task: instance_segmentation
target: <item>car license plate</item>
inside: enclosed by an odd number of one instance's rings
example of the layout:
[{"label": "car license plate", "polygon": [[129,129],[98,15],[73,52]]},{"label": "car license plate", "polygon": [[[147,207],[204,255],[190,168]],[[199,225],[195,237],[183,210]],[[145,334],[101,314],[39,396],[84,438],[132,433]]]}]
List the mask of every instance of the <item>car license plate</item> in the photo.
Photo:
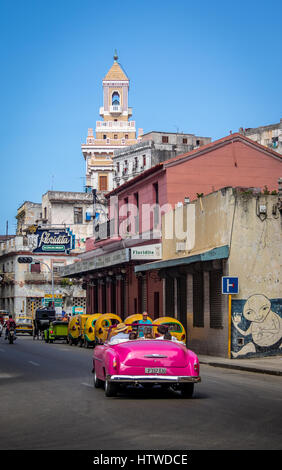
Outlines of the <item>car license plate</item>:
[{"label": "car license plate", "polygon": [[148,374],[166,374],[166,368],[145,368],[145,373]]}]

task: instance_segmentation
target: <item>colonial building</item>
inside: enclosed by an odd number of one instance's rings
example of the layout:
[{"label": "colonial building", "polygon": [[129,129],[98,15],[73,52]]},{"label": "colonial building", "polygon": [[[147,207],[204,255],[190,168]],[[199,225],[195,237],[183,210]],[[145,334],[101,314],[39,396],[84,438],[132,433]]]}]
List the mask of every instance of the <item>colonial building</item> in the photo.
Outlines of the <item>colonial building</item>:
[{"label": "colonial building", "polygon": [[[18,208],[17,215],[17,235],[9,240],[0,240],[0,272],[2,280],[0,284],[0,307],[14,314],[26,313],[31,314],[39,307],[43,305],[46,299],[51,299],[53,294],[56,296],[57,304],[68,313],[72,312],[73,307],[86,307],[86,292],[80,280],[72,282],[63,280],[58,276],[59,268],[74,262],[77,254],[85,251],[86,239],[93,236],[93,193],[54,191],[49,191],[42,196],[42,203],[34,203],[27,201]],[[33,257],[32,264],[19,264],[17,260],[21,255]]]},{"label": "colonial building", "polygon": [[244,128],[246,129],[240,128],[239,130],[242,134],[263,145],[274,150],[282,155],[282,118],[279,123],[272,124],[255,128]]},{"label": "colonial building", "polygon": [[[3,309],[14,315],[24,314],[33,315],[36,309],[53,300],[54,295],[58,312],[64,309],[67,313],[72,313],[73,307],[86,307],[86,291],[84,290],[81,282],[73,281],[65,281],[60,278],[58,274],[58,268],[74,262],[75,256],[69,253],[69,250],[65,244],[66,236],[72,244],[72,238],[69,232],[64,232],[64,244],[59,237],[62,232],[46,230],[38,231],[37,229],[35,236],[44,238],[48,243],[40,244],[40,249],[34,245],[34,234],[24,235],[18,235],[6,241],[0,241],[0,271],[1,275],[0,290],[0,309]],[[27,256],[32,257],[33,261],[31,264],[23,264],[18,262],[18,258],[22,256]]]},{"label": "colonial building", "polygon": [[82,151],[86,164],[86,190],[95,189],[102,206],[96,205],[97,212],[101,212],[99,217],[104,218],[103,209],[104,195],[113,189],[113,156],[115,150],[124,147],[135,144],[138,140],[136,137],[136,132],[135,121],[130,120],[132,113],[132,108],[129,107],[128,97],[129,89],[129,79],[119,63],[117,54],[115,54],[113,64],[103,80],[103,105],[100,109],[100,115],[103,120],[96,122],[95,137],[93,128],[89,128],[86,143],[82,144]]},{"label": "colonial building", "polygon": [[85,249],[86,238],[93,236],[93,197],[92,193],[57,191],[48,191],[42,197],[42,203],[38,203],[26,202],[19,207],[17,213],[17,235],[21,235],[25,234],[27,229],[32,225],[48,228],[54,228],[61,229],[68,228],[72,233],[75,240],[74,253],[83,252]]},{"label": "colonial building", "polygon": [[152,131],[143,135],[139,143],[115,151],[113,160],[114,164],[114,187],[120,186],[125,182],[159,163],[207,144],[211,142],[211,138],[207,137],[199,137],[192,134],[161,132]]}]

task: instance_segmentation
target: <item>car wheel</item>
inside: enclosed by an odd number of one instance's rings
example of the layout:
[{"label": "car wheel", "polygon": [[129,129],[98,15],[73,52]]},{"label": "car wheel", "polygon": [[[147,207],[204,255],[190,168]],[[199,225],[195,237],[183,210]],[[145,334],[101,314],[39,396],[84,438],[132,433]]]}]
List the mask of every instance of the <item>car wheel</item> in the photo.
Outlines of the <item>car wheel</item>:
[{"label": "car wheel", "polygon": [[190,384],[182,384],[181,387],[181,396],[184,398],[192,398],[194,390],[194,384],[192,383],[188,383]]},{"label": "car wheel", "polygon": [[105,395],[108,397],[112,397],[116,396],[117,392],[117,385],[111,382],[106,379],[105,386]]},{"label": "car wheel", "polygon": [[97,388],[101,388],[103,385],[103,381],[98,378],[96,374],[96,371],[94,371],[94,387]]}]

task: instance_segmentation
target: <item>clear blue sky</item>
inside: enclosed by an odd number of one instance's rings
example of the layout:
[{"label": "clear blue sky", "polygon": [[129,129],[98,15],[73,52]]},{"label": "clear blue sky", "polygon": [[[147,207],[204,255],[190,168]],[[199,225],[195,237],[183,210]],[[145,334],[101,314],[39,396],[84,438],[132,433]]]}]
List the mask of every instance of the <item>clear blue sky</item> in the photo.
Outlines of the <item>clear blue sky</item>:
[{"label": "clear blue sky", "polygon": [[152,130],[193,133],[218,139],[241,127],[254,127],[278,122],[282,116],[282,53],[282,0],[235,0],[178,0],[174,1],[156,0],[147,1],[109,0],[105,2],[93,0],[0,0],[0,58],[1,62],[0,91],[1,109],[0,122],[1,189],[0,234],[5,234],[7,220],[10,233],[15,233],[17,208],[25,201],[41,202],[42,194],[49,190],[83,191],[85,166],[80,144],[85,142],[88,128],[95,127],[96,120],[100,120],[99,109],[102,104],[102,80],[113,63],[114,48],[118,50],[119,60],[130,79],[129,105],[133,107],[133,119],[146,133]]}]

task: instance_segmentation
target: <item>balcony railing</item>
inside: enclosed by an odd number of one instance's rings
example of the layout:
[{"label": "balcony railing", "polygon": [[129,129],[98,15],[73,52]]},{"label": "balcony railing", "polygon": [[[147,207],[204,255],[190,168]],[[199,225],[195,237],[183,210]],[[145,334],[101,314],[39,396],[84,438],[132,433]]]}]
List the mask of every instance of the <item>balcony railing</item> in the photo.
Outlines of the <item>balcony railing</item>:
[{"label": "balcony railing", "polygon": [[114,105],[110,106],[110,113],[113,114],[121,114],[122,112],[122,107],[119,105]]}]

